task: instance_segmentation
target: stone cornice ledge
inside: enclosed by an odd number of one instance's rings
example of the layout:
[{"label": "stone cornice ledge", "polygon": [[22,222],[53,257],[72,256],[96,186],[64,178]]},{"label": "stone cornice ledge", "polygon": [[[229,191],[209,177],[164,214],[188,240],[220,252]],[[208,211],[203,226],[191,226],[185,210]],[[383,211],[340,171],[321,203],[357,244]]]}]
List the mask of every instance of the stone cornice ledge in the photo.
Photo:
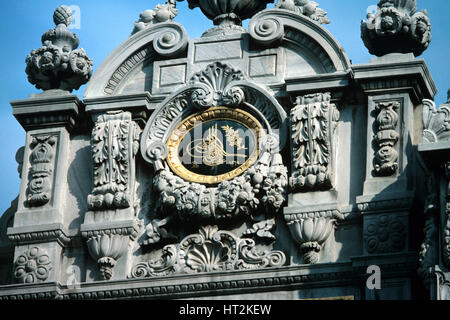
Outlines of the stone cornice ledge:
[{"label": "stone cornice ledge", "polygon": [[82,108],[82,104],[78,97],[78,96],[67,93],[53,93],[53,94],[45,92],[45,93],[33,95],[28,99],[12,101],[10,103],[13,109],[13,114],[25,130],[29,130],[43,128],[47,127],[64,126],[71,129],[75,124],[76,118],[80,112],[80,108]]},{"label": "stone cornice ledge", "polygon": [[[425,61],[421,59],[404,59],[396,60],[390,63],[388,58],[375,63],[352,65],[355,81],[360,84],[365,92],[371,93],[375,93],[379,92],[384,94],[389,91],[393,91],[410,87],[414,90],[414,94],[413,98],[420,104],[424,98],[433,99],[437,91],[437,89]],[[411,83],[412,79],[419,82],[417,84]],[[401,81],[402,79],[411,81]]]},{"label": "stone cornice ledge", "polygon": [[8,228],[7,233],[9,239],[12,243],[16,244],[26,244],[48,242],[56,241],[62,246],[66,246],[70,243],[71,239],[68,234],[63,225],[59,223],[52,224],[40,225],[34,226],[18,227],[12,228]]},{"label": "stone cornice ledge", "polygon": [[0,300],[45,299],[58,299],[62,300],[77,299],[128,299],[145,298],[149,299],[188,298],[203,296],[238,294],[265,291],[295,290],[319,287],[342,286],[353,285],[357,287],[361,285],[361,278],[367,277],[367,266],[376,261],[383,271],[393,276],[400,276],[415,272],[417,260],[416,254],[406,253],[408,254],[397,254],[378,256],[378,260],[372,261],[373,257],[354,257],[352,261],[340,263],[327,263],[312,265],[302,265],[293,267],[271,268],[256,270],[223,272],[183,275],[114,281],[100,281],[93,283],[84,283],[70,287],[56,283],[47,283],[31,285],[14,285],[0,286]]},{"label": "stone cornice ledge", "polygon": [[342,89],[348,86],[352,77],[352,70],[346,71],[338,71],[334,73],[328,74],[320,74],[312,76],[304,77],[289,78],[285,79],[286,85],[286,91],[289,93],[296,93],[309,92],[307,93],[335,90]]}]

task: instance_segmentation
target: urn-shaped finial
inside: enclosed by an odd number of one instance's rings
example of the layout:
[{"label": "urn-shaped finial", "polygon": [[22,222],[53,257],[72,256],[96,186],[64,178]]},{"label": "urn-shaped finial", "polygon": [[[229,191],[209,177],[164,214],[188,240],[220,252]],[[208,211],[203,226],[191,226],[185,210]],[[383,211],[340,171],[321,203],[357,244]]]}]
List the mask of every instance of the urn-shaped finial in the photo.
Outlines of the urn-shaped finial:
[{"label": "urn-shaped finial", "polygon": [[416,0],[379,0],[378,7],[376,14],[370,13],[367,16],[367,21],[363,20],[361,27],[361,36],[370,53],[379,56],[391,53],[413,53],[417,57],[426,50],[431,40],[431,23],[426,10],[417,11]]},{"label": "urn-shaped finial", "polygon": [[55,28],[49,30],[42,35],[42,47],[31,52],[26,59],[28,80],[39,89],[47,90],[56,89],[67,91],[71,91],[78,88],[89,80],[92,73],[92,68],[93,62],[87,55],[83,49],[77,49],[79,45],[79,40],[77,36],[67,28],[71,23],[73,18],[71,9],[66,6],[60,6],[55,11],[53,15],[53,20],[56,26]]},{"label": "urn-shaped finial", "polygon": [[251,17],[258,12],[266,8],[267,4],[275,1],[273,0],[188,0],[189,6],[191,9],[199,7],[206,16],[213,21],[218,28],[215,28],[213,32],[209,31],[205,34],[211,35],[216,34],[219,29],[226,33],[229,32],[238,31],[242,32],[244,30],[240,26],[242,25],[242,21]]}]

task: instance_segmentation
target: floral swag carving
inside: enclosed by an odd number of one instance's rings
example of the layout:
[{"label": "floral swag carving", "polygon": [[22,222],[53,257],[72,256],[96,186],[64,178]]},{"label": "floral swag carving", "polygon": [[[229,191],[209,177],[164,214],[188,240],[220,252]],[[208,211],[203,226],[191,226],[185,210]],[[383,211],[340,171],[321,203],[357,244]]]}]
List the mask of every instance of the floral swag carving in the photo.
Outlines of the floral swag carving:
[{"label": "floral swag carving", "polygon": [[[275,225],[271,219],[281,208],[286,200],[287,178],[287,169],[283,164],[282,156],[279,152],[279,137],[272,130],[282,128],[283,121],[273,106],[273,102],[253,88],[240,85],[245,78],[242,72],[220,63],[214,63],[192,77],[189,86],[174,97],[150,119],[142,140],[142,152],[145,159],[153,165],[155,172],[153,183],[154,192],[159,195],[154,211],[154,219],[145,227],[148,238],[141,244],[145,245],[158,243],[164,238],[173,238],[167,229],[173,221],[190,222],[202,225],[235,218],[248,218],[254,225],[246,231],[246,235],[255,235],[261,239],[273,241],[275,237],[271,232]],[[195,110],[204,110],[217,105],[226,106],[230,108],[238,107],[250,109],[260,116],[269,132],[262,138],[260,146],[261,153],[257,162],[237,178],[219,183],[216,187],[207,187],[201,184],[188,182],[172,173],[166,161],[168,149],[164,142],[172,124]]]},{"label": "floral swag carving", "polygon": [[131,274],[131,278],[139,278],[157,276],[161,276],[180,273],[196,273],[222,271],[231,270],[254,269],[270,267],[278,267],[285,264],[286,258],[283,252],[279,251],[261,251],[256,249],[255,242],[251,239],[242,239],[238,238],[230,232],[224,231],[219,231],[218,226],[206,226],[200,228],[199,233],[187,236],[177,245],[169,245],[163,248],[161,258],[147,262],[140,263],[133,267]]}]

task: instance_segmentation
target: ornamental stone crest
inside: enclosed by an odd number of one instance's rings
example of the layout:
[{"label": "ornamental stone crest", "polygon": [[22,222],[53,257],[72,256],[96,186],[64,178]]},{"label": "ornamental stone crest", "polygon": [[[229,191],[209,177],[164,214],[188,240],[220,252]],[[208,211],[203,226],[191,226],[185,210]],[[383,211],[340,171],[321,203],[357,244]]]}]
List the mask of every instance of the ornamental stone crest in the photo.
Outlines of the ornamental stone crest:
[{"label": "ornamental stone crest", "polygon": [[380,0],[378,4],[378,11],[374,14],[370,12],[367,16],[367,21],[362,20],[361,31],[361,35],[365,45],[369,49],[369,53],[379,56],[391,53],[406,53],[413,52],[415,56],[421,55],[428,47],[431,41],[431,23],[426,10],[417,11],[417,7],[416,0]]},{"label": "ornamental stone crest", "polygon": [[84,49],[77,49],[79,42],[78,37],[66,28],[72,23],[72,13],[69,7],[65,6],[60,6],[55,10],[53,18],[56,28],[50,30],[43,34],[42,39],[43,46],[37,50],[33,50],[26,58],[26,72],[28,76],[28,80],[39,89],[47,90],[54,89],[58,89],[68,91],[76,90],[90,79],[92,72],[92,68],[93,62],[87,55]]}]

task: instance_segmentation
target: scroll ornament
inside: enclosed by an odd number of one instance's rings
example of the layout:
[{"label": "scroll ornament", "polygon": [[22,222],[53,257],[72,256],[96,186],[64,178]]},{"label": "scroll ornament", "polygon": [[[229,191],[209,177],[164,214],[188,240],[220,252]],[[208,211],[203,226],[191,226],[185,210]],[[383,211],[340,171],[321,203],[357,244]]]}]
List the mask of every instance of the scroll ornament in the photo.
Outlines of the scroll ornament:
[{"label": "scroll ornament", "polygon": [[200,228],[198,233],[185,237],[178,245],[169,245],[163,248],[161,258],[157,260],[153,260],[137,264],[131,271],[131,277],[138,278],[175,274],[188,273],[186,274],[209,272],[250,269],[257,269],[269,267],[278,267],[285,264],[286,258],[283,252],[279,251],[257,250],[254,240],[248,239],[243,239],[236,237],[233,233],[226,231],[219,231],[218,226],[205,226]]},{"label": "scroll ornament", "polygon": [[32,141],[30,146],[32,151],[30,157],[31,168],[29,173],[30,177],[27,193],[27,205],[30,207],[36,207],[44,205],[50,201],[52,185],[52,179],[54,167],[53,160],[55,153],[55,149],[57,140],[57,136],[47,135],[37,136],[32,138]]},{"label": "scroll ornament", "polygon": [[398,163],[398,158],[397,143],[399,139],[398,124],[399,117],[397,111],[400,107],[400,102],[381,102],[376,105],[375,111],[377,112],[376,123],[377,131],[374,140],[378,149],[375,155],[375,160],[374,172],[376,176],[393,176],[397,171],[399,166]]},{"label": "scroll ornament", "polygon": [[79,40],[77,36],[67,28],[71,24],[73,16],[70,8],[66,6],[60,6],[55,10],[53,18],[56,28],[50,30],[43,34],[42,39],[42,47],[31,52],[26,59],[26,72],[30,83],[43,90],[58,89],[68,91],[78,90],[80,86],[88,82],[91,76],[93,63],[86,53],[83,49],[77,49],[79,44]]}]

